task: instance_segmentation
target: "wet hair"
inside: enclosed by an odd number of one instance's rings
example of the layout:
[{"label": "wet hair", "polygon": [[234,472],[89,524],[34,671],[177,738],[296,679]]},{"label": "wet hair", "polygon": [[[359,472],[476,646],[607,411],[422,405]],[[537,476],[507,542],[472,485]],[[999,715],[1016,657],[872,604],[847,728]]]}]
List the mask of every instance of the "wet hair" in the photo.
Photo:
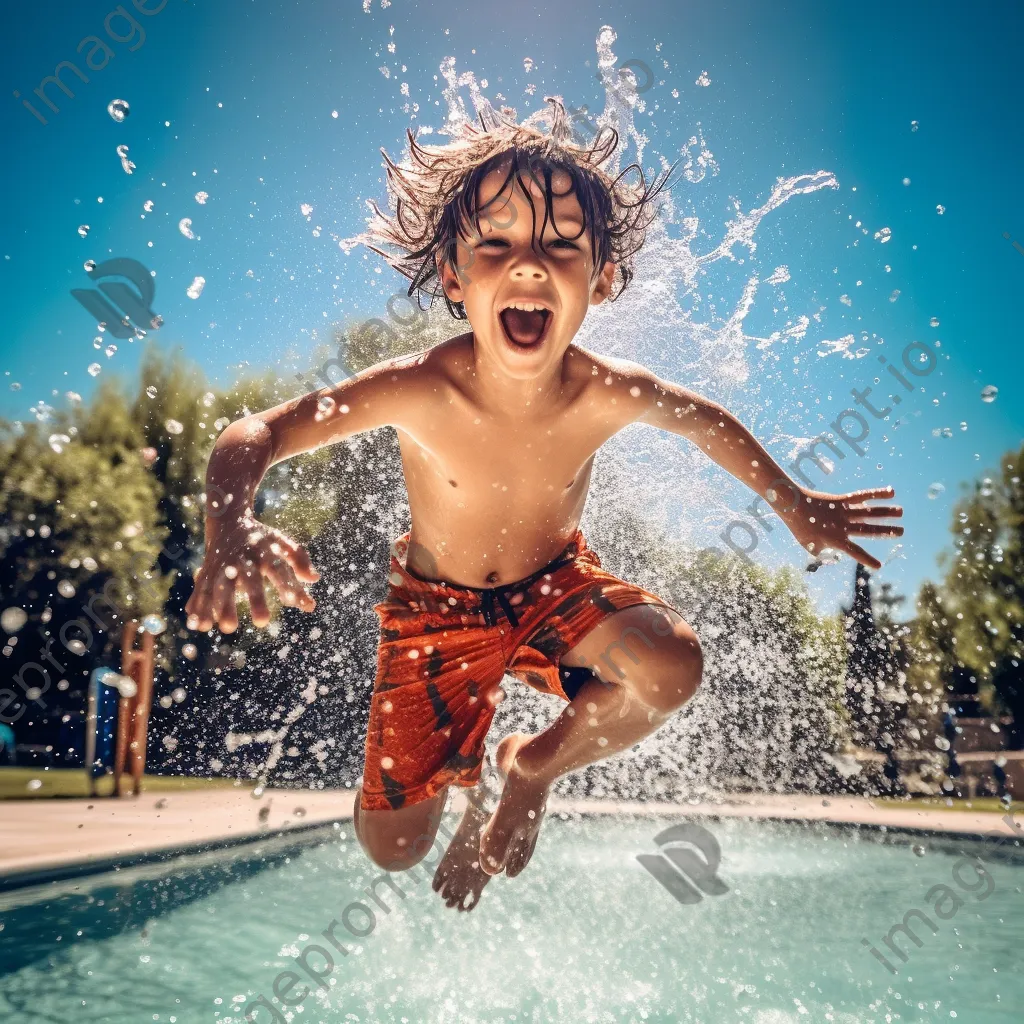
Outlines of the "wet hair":
[{"label": "wet hair", "polygon": [[[675,163],[658,182],[646,183],[641,165],[634,163],[613,178],[601,168],[617,149],[619,134],[613,127],[603,126],[589,146],[578,145],[573,138],[572,125],[560,98],[548,96],[551,130],[546,134],[531,126],[516,124],[512,108],[480,111],[480,128],[470,121],[458,139],[446,145],[421,145],[407,128],[410,158],[405,166],[397,166],[382,147],[387,169],[387,188],[394,215],[384,214],[371,199],[374,215],[365,234],[371,240],[396,247],[392,253],[367,242],[367,247],[382,256],[393,268],[411,281],[407,295],[443,296],[450,314],[457,319],[467,319],[463,302],[453,303],[443,291],[437,270],[436,257],[459,270],[467,269],[457,263],[456,245],[459,238],[479,238],[481,214],[495,227],[510,226],[503,213],[497,220],[484,211],[508,193],[513,175],[526,195],[531,194],[524,174],[543,190],[545,209],[539,244],[545,247],[544,232],[550,220],[557,237],[573,240],[588,232],[595,276],[607,261],[615,262],[620,287],[609,299],[614,302],[633,278],[632,259],[644,244],[647,230],[656,215],[653,200],[667,182]],[[580,233],[563,236],[554,220],[553,197],[575,193],[585,220]],[[477,190],[487,173],[507,165],[507,175],[495,196],[478,209]],[[552,173],[558,169],[567,173],[572,182],[565,194],[552,192]],[[639,182],[631,184],[623,180],[634,169],[639,172]],[[531,246],[537,248],[536,212],[532,211],[534,234]],[[473,236],[465,229],[472,223]]]}]

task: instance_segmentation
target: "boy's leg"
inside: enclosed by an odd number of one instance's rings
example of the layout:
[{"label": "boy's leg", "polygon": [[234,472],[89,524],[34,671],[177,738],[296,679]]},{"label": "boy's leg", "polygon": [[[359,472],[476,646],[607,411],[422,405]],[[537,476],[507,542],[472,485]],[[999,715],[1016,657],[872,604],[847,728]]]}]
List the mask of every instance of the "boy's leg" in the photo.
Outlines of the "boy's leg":
[{"label": "boy's leg", "polygon": [[479,901],[482,891],[492,876],[480,867],[480,836],[492,813],[485,804],[485,798],[492,808],[500,795],[500,788],[489,775],[493,770],[488,758],[478,784],[474,787],[462,788],[467,800],[467,806],[456,833],[435,873],[432,886],[449,907],[464,911],[472,910]]},{"label": "boy's leg", "polygon": [[377,865],[393,871],[405,870],[419,862],[433,846],[435,834],[439,831],[451,841],[452,835],[441,823],[448,792],[447,786],[428,800],[393,810],[368,810],[360,807],[362,786],[356,789],[353,813],[353,823],[357,838],[367,854]]},{"label": "boy's leg", "polygon": [[499,769],[508,777],[500,803],[481,838],[481,866],[490,873],[518,874],[527,864],[536,842],[549,788],[558,777],[632,746],[659,727],[697,691],[702,675],[702,655],[696,635],[677,612],[664,606],[636,605],[608,615],[560,660],[564,666],[588,668],[595,676],[583,684],[570,703],[547,729],[533,737],[517,733],[502,740],[497,751]]}]

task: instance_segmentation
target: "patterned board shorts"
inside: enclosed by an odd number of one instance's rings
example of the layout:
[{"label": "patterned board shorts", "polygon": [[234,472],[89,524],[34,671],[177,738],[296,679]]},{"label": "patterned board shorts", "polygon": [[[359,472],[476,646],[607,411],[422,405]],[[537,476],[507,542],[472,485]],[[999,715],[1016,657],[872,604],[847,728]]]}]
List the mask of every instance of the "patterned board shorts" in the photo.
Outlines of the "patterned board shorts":
[{"label": "patterned board shorts", "polygon": [[559,659],[607,616],[636,604],[666,605],[660,598],[607,572],[578,529],[566,549],[553,562],[517,583],[485,590],[422,580],[406,570],[409,533],[392,543],[388,597],[374,608],[381,621],[378,661],[365,743],[365,759],[360,807],[369,810],[391,810],[429,799],[449,785],[474,786],[480,779],[486,736],[502,694],[500,683],[506,671],[538,691],[569,700],[560,678]]}]

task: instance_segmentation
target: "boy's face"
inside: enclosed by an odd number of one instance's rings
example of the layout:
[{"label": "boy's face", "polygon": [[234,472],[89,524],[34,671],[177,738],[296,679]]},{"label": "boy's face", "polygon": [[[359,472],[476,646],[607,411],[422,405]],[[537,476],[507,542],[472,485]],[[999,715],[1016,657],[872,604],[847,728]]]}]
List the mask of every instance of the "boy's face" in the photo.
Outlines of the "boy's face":
[{"label": "boy's face", "polygon": [[[528,199],[513,176],[511,186],[489,206],[506,177],[508,164],[489,173],[480,184],[477,200],[480,217],[480,234],[457,240],[457,271],[439,259],[438,268],[445,291],[451,301],[463,301],[476,341],[507,375],[518,380],[538,377],[559,363],[592,304],[601,303],[611,290],[615,265],[607,261],[596,276],[588,233],[580,234],[584,220],[568,174],[557,170],[552,175],[553,219],[544,228],[545,251],[538,248],[544,216],[544,188],[522,172],[531,194]],[[512,303],[540,305],[550,312],[525,311],[508,308]],[[560,238],[553,224],[569,239]]]}]

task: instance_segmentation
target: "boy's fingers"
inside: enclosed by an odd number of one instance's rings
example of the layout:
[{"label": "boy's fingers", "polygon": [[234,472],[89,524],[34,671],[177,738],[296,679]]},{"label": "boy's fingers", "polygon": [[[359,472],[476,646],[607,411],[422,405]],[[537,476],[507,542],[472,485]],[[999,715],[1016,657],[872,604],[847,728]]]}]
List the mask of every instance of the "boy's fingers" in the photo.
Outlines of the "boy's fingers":
[{"label": "boy's fingers", "polygon": [[848,541],[842,546],[842,550],[851,555],[857,561],[872,569],[876,570],[882,568],[882,563],[876,558],[872,556],[864,549],[851,541]]},{"label": "boy's fingers", "polygon": [[249,598],[250,615],[254,625],[258,627],[266,626],[270,620],[270,616],[263,585],[263,577],[258,573],[250,570],[242,574],[242,583]]},{"label": "boy's fingers", "polygon": [[865,504],[858,505],[848,505],[846,509],[850,512],[857,513],[858,517],[863,518],[866,516],[873,517],[902,517],[904,509],[900,506],[869,506]]},{"label": "boy's fingers", "polygon": [[187,621],[187,628],[204,631],[212,628],[212,621],[210,617],[210,599],[209,588],[204,579],[197,586],[186,605]]},{"label": "boy's fingers", "polygon": [[228,580],[229,586],[224,589],[222,601],[218,607],[219,629],[224,633],[232,633],[237,629],[238,620],[235,596],[235,580]]},{"label": "boy's fingers", "polygon": [[312,565],[310,557],[304,547],[285,537],[281,537],[278,541],[281,547],[282,554],[288,561],[295,571],[298,578],[311,582],[319,581],[320,575]]},{"label": "boy's fingers", "polygon": [[305,599],[312,600],[297,579],[289,563],[282,558],[270,560],[264,567],[265,573],[277,589],[284,604],[291,607],[304,607],[303,594]]},{"label": "boy's fingers", "polygon": [[843,497],[844,502],[849,501],[861,501],[876,498],[886,498],[894,496],[894,488],[890,486],[866,489],[851,492]]},{"label": "boy's fingers", "polygon": [[847,527],[848,535],[867,536],[883,536],[888,537],[904,535],[904,527],[896,525],[850,522]]}]

